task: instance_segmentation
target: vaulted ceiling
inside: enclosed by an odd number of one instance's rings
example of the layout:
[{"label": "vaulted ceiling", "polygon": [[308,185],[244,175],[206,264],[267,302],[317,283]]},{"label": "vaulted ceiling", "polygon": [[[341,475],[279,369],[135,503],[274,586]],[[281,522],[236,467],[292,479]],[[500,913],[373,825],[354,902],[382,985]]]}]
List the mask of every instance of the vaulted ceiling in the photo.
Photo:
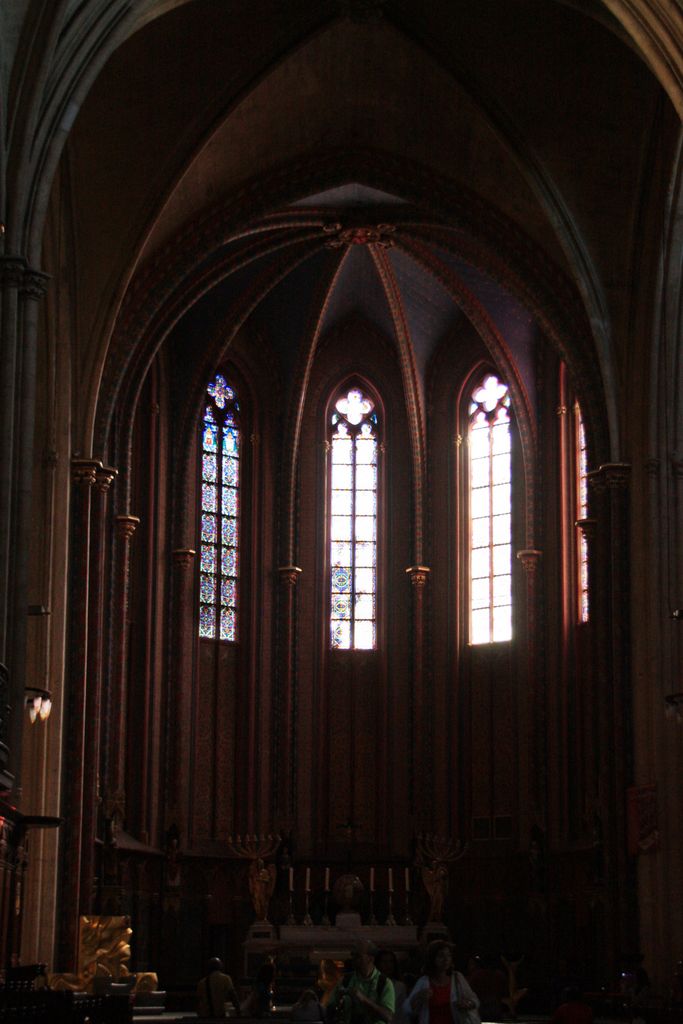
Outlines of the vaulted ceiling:
[{"label": "vaulted ceiling", "polygon": [[[562,347],[576,333],[576,372],[601,376],[608,395],[618,387],[631,343],[632,286],[648,274],[644,215],[663,195],[678,124],[670,102],[604,4],[585,0],[462,0],[415,4],[406,0],[327,2],[254,0],[138,5],[138,18],[91,88],[71,132],[53,194],[53,211],[67,200],[73,213],[81,373],[100,377],[127,288],[134,281],[188,280],[233,245],[234,262],[182,308],[213,290],[213,319],[235,317],[239,296],[259,293],[246,317],[293,364],[302,357],[296,346],[315,329],[322,332],[347,315],[363,316],[392,338],[402,333],[419,380],[435,347],[463,314],[501,337],[524,378],[533,331],[542,331]],[[351,229],[374,229],[390,224],[382,239],[354,238]]]}]

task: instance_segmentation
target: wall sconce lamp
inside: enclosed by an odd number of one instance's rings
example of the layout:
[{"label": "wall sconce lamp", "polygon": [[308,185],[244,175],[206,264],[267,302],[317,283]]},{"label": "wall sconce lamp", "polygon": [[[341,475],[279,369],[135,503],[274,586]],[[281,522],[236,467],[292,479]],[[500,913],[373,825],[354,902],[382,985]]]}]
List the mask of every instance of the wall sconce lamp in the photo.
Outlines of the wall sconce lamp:
[{"label": "wall sconce lamp", "polygon": [[665,714],[668,719],[676,719],[679,724],[683,724],[683,692],[671,694],[664,696]]},{"label": "wall sconce lamp", "polygon": [[26,704],[31,723],[35,723],[38,718],[43,722],[49,717],[51,709],[51,695],[49,691],[40,688],[32,687],[25,687],[26,699]]}]

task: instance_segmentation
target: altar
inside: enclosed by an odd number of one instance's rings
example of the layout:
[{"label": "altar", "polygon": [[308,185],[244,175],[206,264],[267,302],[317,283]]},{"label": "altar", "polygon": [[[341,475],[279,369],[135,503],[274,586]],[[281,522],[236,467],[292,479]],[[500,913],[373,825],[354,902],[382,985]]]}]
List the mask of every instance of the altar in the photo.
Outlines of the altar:
[{"label": "altar", "polygon": [[363,924],[360,915],[355,913],[339,913],[334,925],[313,924],[309,925],[284,925],[259,930],[258,926],[253,926],[244,945],[244,970],[246,976],[252,976],[266,957],[272,956],[279,960],[285,959],[303,969],[307,963],[314,972],[323,958],[342,962],[348,960],[355,944],[361,940],[370,941],[379,948],[389,949],[398,954],[410,954],[421,945],[416,925]]}]

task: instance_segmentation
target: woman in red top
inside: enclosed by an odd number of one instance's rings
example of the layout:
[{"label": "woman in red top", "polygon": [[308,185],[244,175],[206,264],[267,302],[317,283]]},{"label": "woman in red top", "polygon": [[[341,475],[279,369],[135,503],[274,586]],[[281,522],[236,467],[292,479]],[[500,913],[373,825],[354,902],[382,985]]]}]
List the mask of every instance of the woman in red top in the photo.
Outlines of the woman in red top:
[{"label": "woman in red top", "polygon": [[443,940],[434,940],[427,948],[425,963],[425,972],[417,981],[411,993],[404,1003],[404,1013],[418,1015],[420,1024],[480,1024],[478,1012],[479,1000],[462,974],[454,970],[452,952],[450,944]]}]

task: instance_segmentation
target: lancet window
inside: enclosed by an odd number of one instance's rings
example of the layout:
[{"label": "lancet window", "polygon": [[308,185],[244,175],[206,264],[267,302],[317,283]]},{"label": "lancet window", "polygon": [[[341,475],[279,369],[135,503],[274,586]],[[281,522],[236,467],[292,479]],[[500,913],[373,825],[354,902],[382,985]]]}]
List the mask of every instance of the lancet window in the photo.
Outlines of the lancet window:
[{"label": "lancet window", "polygon": [[329,624],[331,649],[374,649],[377,644],[377,541],[379,425],[376,403],[366,390],[356,386],[344,388],[333,403],[328,425],[330,491],[328,524],[330,577],[329,586],[330,607]]},{"label": "lancet window", "polygon": [[[575,401],[573,411],[574,441],[575,510],[575,520],[579,522],[585,520],[588,514],[587,485],[587,450],[584,424],[579,403]],[[588,561],[587,539],[584,531],[578,524],[575,528],[575,540],[578,607],[578,622],[587,622],[589,618]]]},{"label": "lancet window", "polygon": [[471,390],[468,408],[468,440],[469,558],[469,639],[472,645],[511,640],[512,632],[512,587],[511,564],[512,538],[510,399],[508,388],[493,373],[489,373]]},{"label": "lancet window", "polygon": [[199,585],[199,634],[202,638],[236,641],[238,637],[240,498],[240,410],[235,391],[220,373],[208,384],[202,425],[200,454],[201,462],[200,580]]}]

